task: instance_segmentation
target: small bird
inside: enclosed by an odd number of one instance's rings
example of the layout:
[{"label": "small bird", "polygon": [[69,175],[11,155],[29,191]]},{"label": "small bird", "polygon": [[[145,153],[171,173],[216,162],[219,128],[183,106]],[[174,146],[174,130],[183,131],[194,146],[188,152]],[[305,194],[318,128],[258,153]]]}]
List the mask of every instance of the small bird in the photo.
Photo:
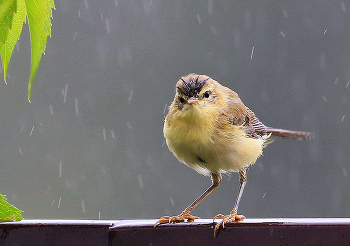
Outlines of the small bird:
[{"label": "small bird", "polygon": [[240,189],[233,210],[227,216],[220,214],[216,215],[213,220],[220,218],[221,222],[217,223],[214,229],[215,238],[220,230],[225,224],[245,219],[245,216],[236,214],[247,179],[246,168],[256,162],[257,158],[262,155],[262,150],[270,140],[270,136],[279,136],[285,138],[293,138],[302,140],[314,138],[314,134],[309,132],[293,131],[268,127],[263,124],[248,107],[243,104],[237,93],[207,76],[192,73],[183,77],[177,82],[175,97],[166,116],[163,130],[167,145],[169,149],[179,161],[194,169],[199,173],[211,177],[212,185],[190,205],[177,216],[163,216],[156,222],[155,226],[166,223],[174,223],[186,221],[190,222],[200,218],[189,214],[198,204],[218,186],[222,180],[222,173],[239,172]]}]

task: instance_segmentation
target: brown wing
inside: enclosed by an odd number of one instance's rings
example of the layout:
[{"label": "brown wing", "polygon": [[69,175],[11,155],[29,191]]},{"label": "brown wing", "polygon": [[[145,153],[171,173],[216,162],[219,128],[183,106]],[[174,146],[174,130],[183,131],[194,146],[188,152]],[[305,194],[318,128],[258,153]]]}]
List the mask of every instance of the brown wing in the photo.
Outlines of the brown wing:
[{"label": "brown wing", "polygon": [[256,116],[253,111],[246,107],[235,92],[229,89],[229,91],[225,92],[229,95],[229,99],[225,109],[224,108],[223,114],[227,117],[230,124],[244,127],[244,129],[247,135],[252,138],[259,138],[266,135],[270,134],[273,136],[278,136],[284,138],[291,138],[303,140],[310,140],[314,138],[315,134],[310,132],[294,131],[269,127],[266,127]]},{"label": "brown wing", "polygon": [[247,106],[247,113],[248,117],[246,117],[246,122],[247,128],[246,130],[248,135],[254,138],[262,137],[263,136],[268,134],[266,130],[267,127],[256,117],[253,111],[251,111]]},{"label": "brown wing", "polygon": [[254,138],[258,138],[262,136],[267,135],[266,126],[261,122],[259,120],[255,115],[253,111],[246,107],[235,92],[230,91],[230,96],[228,102],[224,111],[224,115],[226,115],[230,124],[244,127],[246,134],[250,137]]}]

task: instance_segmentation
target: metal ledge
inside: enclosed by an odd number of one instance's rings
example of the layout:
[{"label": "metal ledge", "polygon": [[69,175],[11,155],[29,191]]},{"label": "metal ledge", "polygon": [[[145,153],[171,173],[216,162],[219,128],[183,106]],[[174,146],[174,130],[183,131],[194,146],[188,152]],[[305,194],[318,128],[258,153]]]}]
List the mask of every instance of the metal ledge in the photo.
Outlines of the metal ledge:
[{"label": "metal ledge", "polygon": [[156,220],[136,221],[131,221],[127,220],[116,223],[110,230],[110,245],[137,245],[236,245],[247,245],[252,246],[257,245],[261,246],[266,245],[305,245],[309,246],[318,245],[350,245],[350,218],[305,218],[295,219],[280,218],[276,219],[246,219],[240,222],[226,225],[224,230],[221,230],[217,238],[213,237],[214,223],[210,220],[197,220],[191,223],[181,223],[170,225],[165,224],[152,228]]},{"label": "metal ledge", "polygon": [[10,222],[0,223],[0,245],[33,245],[37,246],[44,245],[82,245],[86,246],[93,245],[166,245],[286,245],[350,245],[350,218],[302,218],[298,219],[279,218],[275,219],[246,219],[240,222],[226,225],[224,230],[221,230],[217,238],[213,238],[213,228],[215,224],[210,219],[200,219],[190,223],[167,224],[154,227],[156,220],[41,220],[25,220],[18,222]]},{"label": "metal ledge", "polygon": [[114,223],[110,221],[80,220],[23,220],[16,222],[8,222],[0,223],[0,245],[36,246],[59,245],[108,245],[109,229]]}]

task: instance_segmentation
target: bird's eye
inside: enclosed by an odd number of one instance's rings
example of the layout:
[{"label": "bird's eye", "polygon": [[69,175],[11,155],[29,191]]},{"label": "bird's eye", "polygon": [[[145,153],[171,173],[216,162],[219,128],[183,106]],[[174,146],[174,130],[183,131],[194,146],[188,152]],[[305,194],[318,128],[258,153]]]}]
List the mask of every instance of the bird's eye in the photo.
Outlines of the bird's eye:
[{"label": "bird's eye", "polygon": [[185,103],[185,99],[183,97],[179,97],[180,104],[181,103]]},{"label": "bird's eye", "polygon": [[210,94],[209,90],[208,92],[207,90],[204,94],[205,99],[206,98],[209,98]]}]

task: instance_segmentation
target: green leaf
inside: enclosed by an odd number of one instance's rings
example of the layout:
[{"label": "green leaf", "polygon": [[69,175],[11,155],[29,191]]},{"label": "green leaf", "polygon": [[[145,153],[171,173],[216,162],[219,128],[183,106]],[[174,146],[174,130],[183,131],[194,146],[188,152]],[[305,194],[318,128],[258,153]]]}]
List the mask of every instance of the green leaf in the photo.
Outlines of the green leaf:
[{"label": "green leaf", "polygon": [[3,65],[4,79],[6,84],[7,69],[16,43],[21,33],[23,24],[28,16],[28,20],[31,43],[31,68],[28,86],[28,97],[29,103],[34,78],[40,62],[42,54],[44,53],[46,47],[47,37],[51,35],[51,28],[52,8],[55,8],[53,0],[0,0],[0,53]]},{"label": "green leaf", "polygon": [[0,0],[0,50],[2,46],[6,41],[6,37],[7,39],[8,32],[12,25],[13,18],[16,11],[16,8],[17,4],[16,0]]},{"label": "green leaf", "polygon": [[34,78],[41,59],[42,53],[44,53],[46,45],[47,37],[51,35],[51,28],[52,8],[55,8],[53,0],[25,0],[27,11],[31,42],[31,69],[29,82],[28,87],[28,98],[29,102]]},{"label": "green leaf", "polygon": [[6,201],[6,197],[5,196],[0,194],[0,222],[13,221],[19,221],[23,219],[22,215],[21,214],[22,211],[11,205]]},{"label": "green leaf", "polygon": [[26,14],[26,10],[24,0],[18,0],[16,1],[17,5],[16,7],[17,11],[14,14],[11,28],[8,30],[7,37],[0,50],[3,66],[4,78],[5,84],[6,82],[6,78],[7,70],[14,47],[21,33],[23,25],[23,22],[25,22]]}]

